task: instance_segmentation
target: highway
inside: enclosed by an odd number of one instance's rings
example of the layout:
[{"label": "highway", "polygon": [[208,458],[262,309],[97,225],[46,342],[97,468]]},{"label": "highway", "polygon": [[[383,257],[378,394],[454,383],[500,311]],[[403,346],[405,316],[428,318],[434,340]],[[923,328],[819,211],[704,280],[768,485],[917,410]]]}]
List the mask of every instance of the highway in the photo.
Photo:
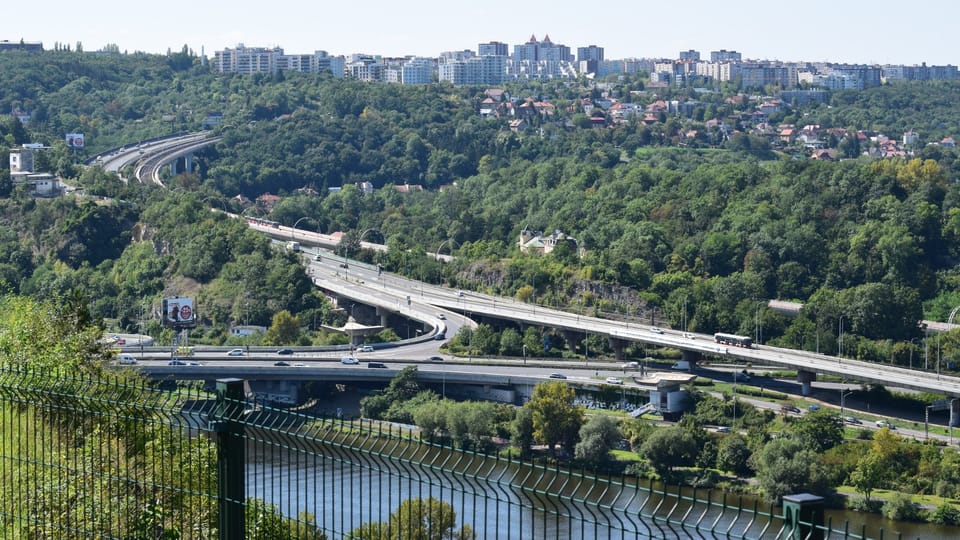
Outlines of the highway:
[{"label": "highway", "polygon": [[208,132],[202,132],[182,135],[153,139],[111,150],[95,156],[87,162],[88,166],[98,164],[106,171],[117,173],[122,178],[121,171],[126,167],[135,166],[134,179],[141,183],[147,181],[160,184],[159,170],[175,158],[183,156],[220,140],[220,137],[210,137]]},{"label": "highway", "polygon": [[[379,275],[376,268],[332,255],[323,255],[321,261],[307,260],[315,285],[338,295],[403,313],[407,297],[422,311],[427,305],[458,312],[469,318],[477,315],[538,325],[570,332],[603,335],[613,339],[674,348],[732,362],[776,365],[805,372],[835,375],[847,379],[945,395],[953,398],[960,397],[960,378],[939,374],[791,349],[763,346],[744,348],[718,345],[710,334],[684,333],[666,329],[660,334],[647,326],[580,315],[520,302],[514,299],[466,291],[458,291],[386,273]],[[251,222],[250,226],[275,238],[289,240],[294,238],[308,246],[325,235],[283,227],[272,227]],[[333,248],[322,240],[318,240],[316,244]]]}]

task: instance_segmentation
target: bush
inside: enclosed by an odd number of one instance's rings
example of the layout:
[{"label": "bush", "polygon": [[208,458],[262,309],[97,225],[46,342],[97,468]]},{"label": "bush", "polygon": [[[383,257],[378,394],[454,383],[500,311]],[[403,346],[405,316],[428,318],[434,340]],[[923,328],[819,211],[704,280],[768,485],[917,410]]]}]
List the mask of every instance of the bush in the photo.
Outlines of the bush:
[{"label": "bush", "polygon": [[847,506],[848,509],[860,512],[873,513],[879,513],[882,505],[882,501],[874,499],[868,499],[862,496],[859,496],[848,499],[846,507]]},{"label": "bush", "polygon": [[932,512],[929,517],[929,521],[941,525],[956,525],[960,524],[960,509],[959,509],[948,503],[943,503]]},{"label": "bush", "polygon": [[893,494],[882,506],[881,513],[889,519],[900,521],[921,521],[923,516],[920,507],[914,503],[909,495],[897,492]]}]

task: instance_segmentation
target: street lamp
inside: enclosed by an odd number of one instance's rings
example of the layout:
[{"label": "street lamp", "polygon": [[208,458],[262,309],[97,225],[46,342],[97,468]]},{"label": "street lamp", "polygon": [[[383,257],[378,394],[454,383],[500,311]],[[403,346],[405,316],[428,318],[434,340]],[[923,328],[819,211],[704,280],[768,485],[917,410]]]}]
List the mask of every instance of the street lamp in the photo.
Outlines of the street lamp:
[{"label": "street lamp", "polygon": [[291,232],[291,239],[294,240],[296,239],[295,234],[296,236],[297,225],[302,221],[306,219],[310,219],[309,217],[305,216],[304,216],[300,218],[293,224]]},{"label": "street lamp", "polygon": [[763,301],[759,301],[756,303],[755,316],[755,327],[756,341],[758,345],[762,345],[762,319],[760,315],[761,306],[762,306],[766,303]]},{"label": "street lamp", "polygon": [[839,319],[838,342],[838,363],[842,357],[843,351],[843,321],[844,317],[842,314]]},{"label": "street lamp", "polygon": [[526,355],[526,345],[524,344],[522,344],[522,351],[523,359],[523,363],[525,366],[527,362]]},{"label": "street lamp", "polygon": [[925,405],[925,439],[929,439],[929,417],[930,411],[933,405]]},{"label": "street lamp", "polygon": [[841,419],[843,418],[845,399],[846,396],[851,394],[854,390],[846,389],[841,389],[840,400],[840,413]]}]

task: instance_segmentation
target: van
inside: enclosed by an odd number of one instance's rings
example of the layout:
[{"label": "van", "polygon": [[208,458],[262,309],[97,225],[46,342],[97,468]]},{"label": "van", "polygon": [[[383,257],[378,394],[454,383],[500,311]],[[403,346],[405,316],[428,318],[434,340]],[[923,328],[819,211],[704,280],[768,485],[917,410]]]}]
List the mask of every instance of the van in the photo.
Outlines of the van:
[{"label": "van", "polygon": [[676,370],[681,370],[690,371],[690,365],[689,361],[684,361],[682,360],[675,363],[671,366],[671,369]]},{"label": "van", "polygon": [[122,353],[117,356],[117,363],[121,365],[132,365],[137,364],[136,358],[132,355],[128,353]]}]

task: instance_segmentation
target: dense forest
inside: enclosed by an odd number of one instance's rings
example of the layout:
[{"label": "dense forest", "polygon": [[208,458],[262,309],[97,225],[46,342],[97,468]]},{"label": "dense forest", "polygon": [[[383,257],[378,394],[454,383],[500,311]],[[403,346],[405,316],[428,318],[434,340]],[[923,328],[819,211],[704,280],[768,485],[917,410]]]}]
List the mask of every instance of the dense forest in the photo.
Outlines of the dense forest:
[{"label": "dense forest", "polygon": [[[695,88],[645,89],[643,75],[607,80],[517,81],[505,86],[499,115],[481,116],[488,88],[375,84],[295,73],[249,76],[215,74],[187,49],[164,56],[53,52],[0,54],[0,109],[29,121],[6,116],[0,124],[4,168],[9,150],[28,141],[44,143],[37,165],[85,191],[87,198],[36,199],[3,178],[1,276],[10,291],[47,297],[79,287],[90,292],[99,314],[133,330],[163,294],[188,293],[200,298],[207,339],[238,322],[269,324],[274,313],[284,310],[310,321],[334,316],[291,256],[277,253],[235,223],[204,211],[207,206],[246,212],[328,233],[344,231],[353,246],[360,236],[396,247],[388,254],[355,253],[410,276],[609,317],[641,317],[704,332],[724,331],[753,335],[762,318],[764,343],[836,351],[838,321],[846,322],[845,355],[902,363],[919,350],[919,319],[944,320],[960,300],[955,265],[960,246],[957,152],[949,145],[922,144],[895,158],[875,158],[851,150],[849,140],[832,141],[850,160],[814,160],[799,147],[756,135],[745,122],[746,113],[770,96],[734,95],[721,86],[708,92]],[[909,128],[931,143],[960,132],[957,83],[904,83],[858,92],[836,92],[824,104],[784,104],[769,121],[896,137]],[[200,129],[213,114],[221,142],[198,156],[198,172],[166,179],[166,188],[130,184],[82,162],[94,153],[160,135]],[[614,122],[609,109],[584,103],[628,102],[647,105],[663,101],[697,102],[690,115],[660,112],[655,122],[635,118]],[[524,230],[568,234],[576,241],[542,257],[520,252],[517,239]],[[756,306],[773,298],[804,303],[802,315],[791,319]],[[63,134],[85,132],[88,148],[78,154],[64,146]],[[440,265],[424,254],[441,249],[457,256],[455,263]],[[949,359],[958,346],[947,334],[940,346]],[[265,193],[280,197],[274,204],[257,201]],[[861,138],[855,148],[865,151],[873,139]],[[546,102],[554,107],[540,109],[521,105]]]}]

